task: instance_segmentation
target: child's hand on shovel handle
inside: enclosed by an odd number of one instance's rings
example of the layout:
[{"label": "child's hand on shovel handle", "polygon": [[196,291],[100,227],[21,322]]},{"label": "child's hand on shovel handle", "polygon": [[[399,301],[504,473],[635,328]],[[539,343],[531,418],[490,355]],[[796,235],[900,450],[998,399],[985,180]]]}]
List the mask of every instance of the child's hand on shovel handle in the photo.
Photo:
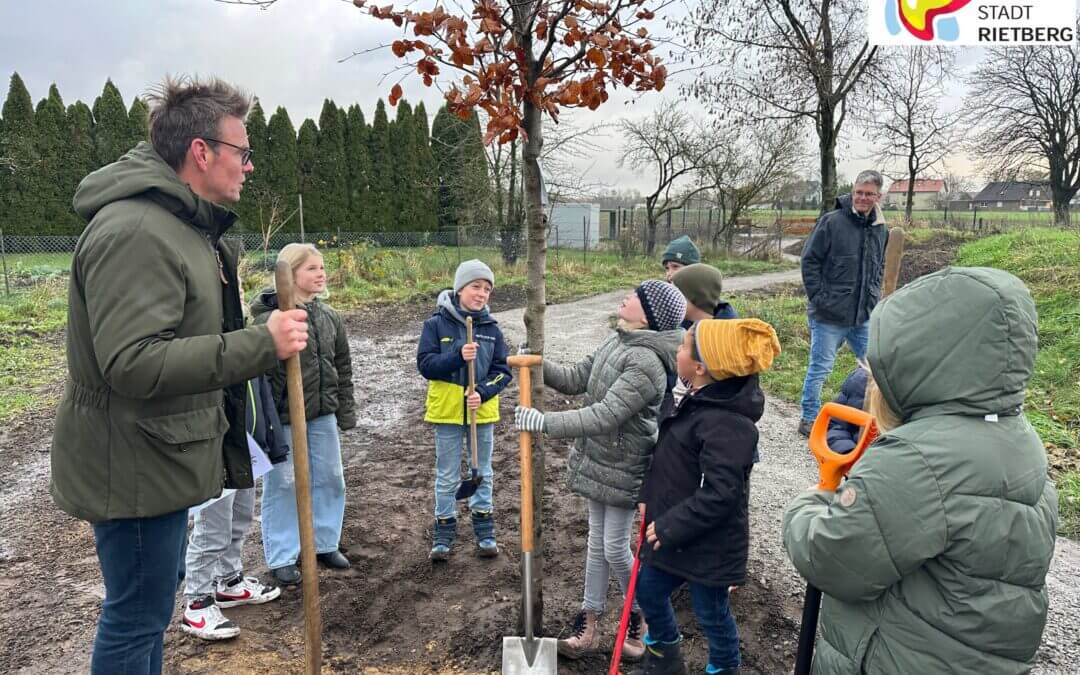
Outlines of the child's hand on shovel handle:
[{"label": "child's hand on shovel handle", "polygon": [[473,342],[467,342],[462,346],[461,353],[463,359],[467,362],[475,360],[477,352],[477,343]]},{"label": "child's hand on shovel handle", "polygon": [[477,392],[473,392],[467,395],[466,400],[466,404],[469,411],[475,411],[480,407],[482,403],[480,394]]}]

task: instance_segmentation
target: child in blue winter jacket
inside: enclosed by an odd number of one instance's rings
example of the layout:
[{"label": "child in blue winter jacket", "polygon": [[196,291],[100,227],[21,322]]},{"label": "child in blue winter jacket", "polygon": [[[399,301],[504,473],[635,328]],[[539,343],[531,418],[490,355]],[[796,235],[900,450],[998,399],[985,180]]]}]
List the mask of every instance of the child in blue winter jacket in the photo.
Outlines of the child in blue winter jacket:
[{"label": "child in blue winter jacket", "polygon": [[[462,458],[470,459],[468,411],[476,410],[478,469],[482,481],[468,503],[479,555],[486,558],[498,555],[493,516],[493,426],[499,419],[498,395],[513,378],[508,366],[505,340],[487,305],[494,286],[494,274],[486,264],[476,259],[462,262],[455,273],[454,287],[439,294],[435,314],[424,322],[417,352],[417,366],[422,376],[428,380],[425,421],[434,424],[436,453],[435,516],[431,561],[448,560],[456,534],[457,525],[455,496],[461,481]],[[471,397],[467,395],[469,361],[475,361],[476,391]],[[472,344],[466,341],[466,316],[473,319],[474,338]]]}]

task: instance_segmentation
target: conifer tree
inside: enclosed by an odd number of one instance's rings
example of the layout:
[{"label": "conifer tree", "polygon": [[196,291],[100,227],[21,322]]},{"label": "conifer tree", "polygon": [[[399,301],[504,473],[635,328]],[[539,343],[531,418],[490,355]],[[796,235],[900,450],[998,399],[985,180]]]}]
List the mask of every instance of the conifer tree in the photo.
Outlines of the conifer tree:
[{"label": "conifer tree", "polygon": [[332,231],[343,229],[351,229],[348,208],[347,172],[344,153],[345,137],[339,110],[332,100],[325,99],[320,116],[317,143],[317,150],[313,165],[313,183],[312,206],[319,212],[323,230]]},{"label": "conifer tree", "polygon": [[368,144],[368,129],[362,112],[359,106],[354,104],[347,110],[345,132],[345,160],[348,177],[348,197],[350,221],[356,231],[370,231],[371,227],[368,205],[369,196],[368,185],[371,166]]},{"label": "conifer tree", "polygon": [[111,80],[107,80],[102,93],[95,101],[92,109],[95,122],[94,128],[95,138],[96,160],[100,167],[117,160],[131,148],[132,133],[127,111],[120,93]]},{"label": "conifer tree", "polygon": [[37,200],[34,190],[33,169],[38,160],[33,102],[24,83],[17,72],[11,76],[8,93],[0,113],[4,123],[0,135],[0,159],[4,160],[0,168],[0,222],[6,234],[33,234],[38,221]]}]

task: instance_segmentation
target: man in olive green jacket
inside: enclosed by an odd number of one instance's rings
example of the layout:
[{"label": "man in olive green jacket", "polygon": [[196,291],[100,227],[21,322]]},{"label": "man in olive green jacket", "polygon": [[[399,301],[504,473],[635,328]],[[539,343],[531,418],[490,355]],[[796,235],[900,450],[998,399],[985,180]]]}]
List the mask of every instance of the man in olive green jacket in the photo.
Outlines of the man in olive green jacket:
[{"label": "man in olive green jacket", "polygon": [[784,544],[798,572],[824,593],[813,669],[815,673],[978,673],[982,675],[1025,673],[1031,669],[1047,617],[1048,600],[1045,577],[1053,555],[1057,522],[1057,501],[1043,445],[1021,410],[1037,351],[1037,318],[1034,304],[1022,281],[1003,271],[986,268],[949,268],[916,280],[877,306],[871,316],[868,358],[884,409],[899,423],[870,446],[836,494],[814,489],[794,499],[784,515]]},{"label": "man in olive green jacket", "polygon": [[244,176],[253,169],[244,124],[250,97],[222,81],[165,81],[149,118],[152,144],[143,142],[119,160],[85,177],[74,198],[75,209],[89,222],[76,247],[71,272],[66,343],[69,377],[58,411],[51,455],[51,495],[60,509],[92,523],[106,590],[91,666],[93,673],[159,673],[162,639],[172,613],[185,538],[188,508],[220,494],[223,487],[253,486],[245,434],[243,383],[305,347],[307,330],[303,311],[280,312],[263,326],[244,329],[235,250],[220,240],[236,216],[217,203],[238,201]]}]

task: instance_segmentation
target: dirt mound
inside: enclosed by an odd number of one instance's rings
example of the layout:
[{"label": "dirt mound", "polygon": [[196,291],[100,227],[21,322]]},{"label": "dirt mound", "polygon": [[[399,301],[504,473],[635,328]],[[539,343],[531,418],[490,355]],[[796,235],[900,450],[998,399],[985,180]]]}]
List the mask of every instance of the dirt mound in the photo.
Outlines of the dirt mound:
[{"label": "dirt mound", "polygon": [[[955,260],[958,248],[968,239],[948,233],[941,232],[926,240],[917,242],[909,237],[905,245],[899,281],[901,286],[917,278],[941,269],[949,265]],[[785,247],[784,252],[796,256],[801,255],[805,240],[800,240]]]},{"label": "dirt mound", "polygon": [[958,248],[968,240],[946,233],[939,233],[924,241],[914,242],[909,238],[906,242],[899,280],[899,286],[904,285],[915,279],[939,270],[953,263],[956,257]]}]

